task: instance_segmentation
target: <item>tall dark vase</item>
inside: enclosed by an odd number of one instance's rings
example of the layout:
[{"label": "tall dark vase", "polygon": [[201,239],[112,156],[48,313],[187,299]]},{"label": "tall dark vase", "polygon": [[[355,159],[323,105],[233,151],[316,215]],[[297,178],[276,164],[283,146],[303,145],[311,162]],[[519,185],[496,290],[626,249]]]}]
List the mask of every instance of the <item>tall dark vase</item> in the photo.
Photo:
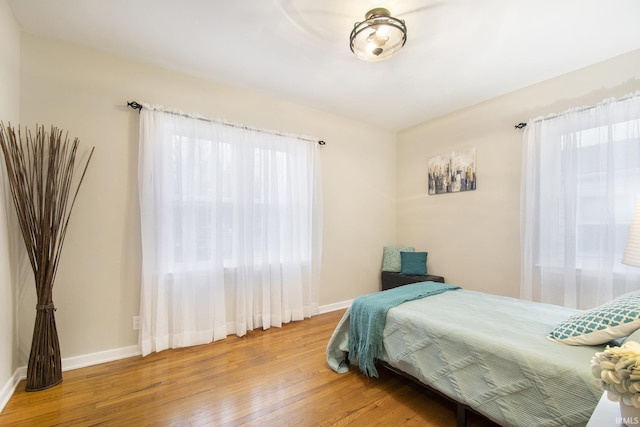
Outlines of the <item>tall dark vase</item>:
[{"label": "tall dark vase", "polygon": [[[55,318],[55,307],[53,301],[53,288],[57,264],[54,252],[50,250],[51,242],[57,240],[49,232],[43,232],[41,236],[35,236],[34,245],[37,249],[33,257],[34,263],[34,277],[37,299],[35,322],[29,359],[27,368],[26,391],[40,391],[54,386],[62,381],[61,354]],[[51,224],[54,216],[51,209],[42,204],[39,224],[41,229],[46,229],[46,224]]]},{"label": "tall dark vase", "polygon": [[35,135],[27,131],[23,140],[21,133],[10,126],[6,128],[0,121],[0,146],[4,157],[11,194],[29,260],[34,274],[37,297],[36,316],[27,373],[26,391],[36,391],[46,389],[62,382],[61,355],[55,319],[55,309],[52,297],[52,290],[71,213],[81,184],[93,153],[93,148],[84,162],[82,174],[78,180],[72,179],[76,168],[76,158],[79,142],[77,138],[72,142],[58,129],[52,126],[50,134],[41,126],[37,127]]},{"label": "tall dark vase", "polygon": [[26,391],[37,391],[46,389],[59,384],[62,380],[61,355],[55,319],[55,309],[53,304],[49,298],[49,301],[38,301],[33,337],[27,370]]}]

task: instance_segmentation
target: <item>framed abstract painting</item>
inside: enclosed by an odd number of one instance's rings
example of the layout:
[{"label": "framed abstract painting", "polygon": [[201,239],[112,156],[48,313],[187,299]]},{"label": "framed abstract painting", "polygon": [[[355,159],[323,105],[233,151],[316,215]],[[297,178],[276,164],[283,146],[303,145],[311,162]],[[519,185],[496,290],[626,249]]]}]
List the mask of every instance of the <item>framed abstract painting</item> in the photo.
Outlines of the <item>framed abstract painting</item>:
[{"label": "framed abstract painting", "polygon": [[476,147],[472,147],[456,151],[454,151],[444,156],[435,156],[428,160],[428,194],[439,194],[475,190],[477,182],[476,171]]}]

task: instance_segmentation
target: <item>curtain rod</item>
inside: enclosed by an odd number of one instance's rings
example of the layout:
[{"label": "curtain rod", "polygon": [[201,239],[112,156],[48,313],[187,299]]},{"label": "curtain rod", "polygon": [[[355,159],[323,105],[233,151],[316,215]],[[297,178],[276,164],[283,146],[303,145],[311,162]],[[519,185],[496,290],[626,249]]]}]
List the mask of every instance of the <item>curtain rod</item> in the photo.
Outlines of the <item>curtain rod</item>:
[{"label": "curtain rod", "polygon": [[[288,135],[284,133],[275,132],[251,127],[247,126],[234,124],[201,117],[195,117],[195,119],[204,121],[209,122],[213,122],[236,128],[239,128],[252,131],[272,134],[280,136],[286,136],[293,137],[297,139],[305,141],[314,142],[315,140],[299,136],[292,135]],[[142,110],[143,105],[135,101],[127,102],[127,106],[138,111]],[[176,112],[170,111],[164,111],[168,113],[179,116],[186,117],[194,118],[194,117]],[[323,140],[319,140],[317,143],[324,146],[327,143]]]},{"label": "curtain rod", "polygon": [[[603,100],[595,105],[579,107],[570,109],[560,113],[553,113],[541,118],[542,119],[536,119],[536,121],[540,120],[542,121],[556,118],[569,112],[579,112],[594,109],[607,103],[612,102],[624,101],[635,97],[640,95],[640,91],[637,91],[618,98],[608,98]],[[528,123],[521,122],[515,125],[515,129],[522,129],[526,127]]]}]

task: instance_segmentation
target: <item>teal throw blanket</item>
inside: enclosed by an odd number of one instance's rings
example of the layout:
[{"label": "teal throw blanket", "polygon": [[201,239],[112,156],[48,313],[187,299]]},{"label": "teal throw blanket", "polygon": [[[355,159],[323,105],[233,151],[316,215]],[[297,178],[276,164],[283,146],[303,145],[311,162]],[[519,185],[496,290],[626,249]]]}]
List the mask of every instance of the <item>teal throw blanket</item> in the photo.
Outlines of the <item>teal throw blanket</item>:
[{"label": "teal throw blanket", "polygon": [[460,289],[458,286],[435,282],[419,282],[359,297],[354,300],[350,309],[349,352],[349,358],[354,361],[357,357],[360,370],[368,376],[378,377],[378,373],[375,367],[375,360],[383,356],[383,332],[388,310],[404,302],[422,298],[451,290]]}]

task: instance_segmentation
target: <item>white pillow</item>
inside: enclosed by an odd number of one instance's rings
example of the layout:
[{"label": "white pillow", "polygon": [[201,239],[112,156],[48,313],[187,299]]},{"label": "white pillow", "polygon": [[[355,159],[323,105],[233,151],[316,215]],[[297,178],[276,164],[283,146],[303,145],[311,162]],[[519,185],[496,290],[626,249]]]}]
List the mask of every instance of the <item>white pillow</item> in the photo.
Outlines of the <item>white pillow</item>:
[{"label": "white pillow", "polygon": [[640,328],[640,291],[636,291],[621,296],[610,302],[589,310],[573,315],[559,324],[546,337],[557,342],[572,345],[597,345],[606,343],[614,339],[628,336]]}]

